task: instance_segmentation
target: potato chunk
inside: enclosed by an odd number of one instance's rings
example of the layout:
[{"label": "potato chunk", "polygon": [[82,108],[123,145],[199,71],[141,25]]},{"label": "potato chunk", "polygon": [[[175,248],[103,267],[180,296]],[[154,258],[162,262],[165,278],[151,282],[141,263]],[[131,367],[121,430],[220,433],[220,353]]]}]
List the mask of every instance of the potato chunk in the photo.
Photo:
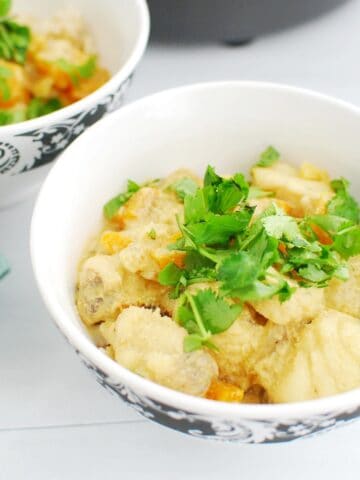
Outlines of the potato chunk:
[{"label": "potato chunk", "polygon": [[248,388],[250,384],[248,374],[251,369],[251,357],[255,352],[260,350],[261,346],[264,328],[254,322],[247,308],[244,308],[243,312],[235,321],[229,329],[224,332],[213,337],[213,341],[219,350],[211,352],[217,362],[219,369],[220,378],[236,385],[244,390]]},{"label": "potato chunk", "polygon": [[314,214],[325,212],[326,205],[333,195],[333,192],[328,181],[318,180],[310,180],[301,178],[296,170],[292,168],[290,170],[284,167],[287,165],[280,163],[268,168],[256,167],[252,169],[253,184],[267,190],[275,192],[276,196],[280,199],[287,201],[302,209],[304,213]]},{"label": "potato chunk", "polygon": [[340,280],[334,279],[331,281],[329,286],[325,290],[325,295],[326,303],[329,307],[359,318],[360,318],[360,255],[355,257],[350,258],[348,262],[349,270],[349,279],[345,282]]},{"label": "potato chunk", "polygon": [[289,402],[313,399],[346,391],[360,386],[360,320],[346,314],[329,309],[324,311],[310,324],[305,326],[302,336],[296,348],[288,352],[287,359],[282,372],[272,384],[267,386],[267,390],[272,401],[277,402]]},{"label": "potato chunk", "polygon": [[91,325],[100,321],[115,318],[119,310],[119,291],[122,285],[122,278],[118,269],[118,264],[114,258],[106,255],[97,255],[90,258],[82,265],[79,276],[77,303],[80,315],[85,323]]},{"label": "potato chunk", "polygon": [[81,267],[79,277],[77,300],[77,305],[82,319],[88,325],[92,325],[101,321],[114,320],[122,309],[130,305],[161,306],[169,307],[171,303],[166,299],[168,289],[159,285],[158,283],[147,280],[139,275],[130,272],[123,268],[119,255],[95,255],[87,260]]},{"label": "potato chunk", "polygon": [[114,350],[115,354],[115,360],[123,366],[140,375],[170,388],[194,395],[203,396],[207,391],[212,380],[217,374],[217,367],[215,362],[209,354],[203,350],[187,353],[183,352],[183,342],[187,332],[169,317],[160,315],[160,309],[154,310],[132,306],[122,311],[116,321],[103,323],[100,328],[102,333]]},{"label": "potato chunk", "polygon": [[324,307],[324,293],[322,289],[316,288],[301,288],[300,286],[286,302],[281,303],[277,297],[251,303],[254,309],[262,315],[274,323],[283,325],[292,322],[307,322],[319,314]]}]

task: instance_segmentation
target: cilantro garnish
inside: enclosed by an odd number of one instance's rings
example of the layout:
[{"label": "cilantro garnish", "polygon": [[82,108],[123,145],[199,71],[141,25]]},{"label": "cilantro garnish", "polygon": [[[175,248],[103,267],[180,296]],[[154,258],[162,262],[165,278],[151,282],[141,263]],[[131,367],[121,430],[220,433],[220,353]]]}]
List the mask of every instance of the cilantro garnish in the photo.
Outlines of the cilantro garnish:
[{"label": "cilantro garnish", "polygon": [[334,180],[330,183],[332,187],[335,192],[335,196],[330,200],[327,207],[328,213],[334,215],[348,219],[355,223],[359,223],[360,211],[359,206],[357,202],[350,194],[348,190],[349,186],[349,182],[342,178],[340,179]]},{"label": "cilantro garnish", "polygon": [[187,352],[195,350],[204,346],[217,349],[210,339],[213,334],[220,333],[228,329],[232,324],[241,311],[241,306],[237,305],[230,305],[225,299],[218,296],[210,289],[200,290],[196,295],[192,295],[188,292],[184,293],[179,307],[176,313],[176,320],[187,330],[189,334],[184,341],[184,350]]},{"label": "cilantro garnish", "polygon": [[280,156],[279,152],[273,147],[269,146],[265,151],[261,153],[260,158],[256,165],[256,166],[261,167],[268,167],[272,165],[279,160]]},{"label": "cilantro garnish", "polygon": [[266,191],[256,186],[250,186],[249,190],[248,199],[254,199],[268,197],[273,197],[274,195],[274,193],[272,192]]},{"label": "cilantro garnish", "polygon": [[93,76],[95,72],[97,59],[95,55],[91,55],[89,59],[82,64],[78,65],[73,64],[65,59],[58,59],[55,63],[61,70],[68,74],[73,84],[73,85],[77,86],[81,79],[89,78]]},{"label": "cilantro garnish", "polygon": [[188,195],[193,195],[197,192],[198,187],[197,183],[192,179],[187,177],[185,177],[181,179],[172,184],[169,188],[175,192],[181,200],[184,200],[185,196]]},{"label": "cilantro garnish", "polygon": [[13,75],[12,71],[8,68],[4,66],[0,66],[0,93],[3,101],[8,101],[11,97],[11,92],[8,80]]},{"label": "cilantro garnish", "polygon": [[28,118],[26,118],[26,113],[24,108],[18,108],[20,109],[12,110],[0,110],[0,126],[8,125],[24,121]]},{"label": "cilantro garnish", "polygon": [[[328,203],[328,213],[324,215],[314,215],[303,218],[290,217],[274,203],[254,218],[254,208],[248,205],[249,198],[273,194],[249,187],[243,175],[239,173],[230,178],[220,177],[210,165],[204,176],[203,187],[188,188],[187,182],[179,184],[180,196],[184,202],[184,219],[177,218],[182,237],[167,248],[185,252],[184,267],[180,268],[173,263],[166,266],[159,274],[158,280],[163,285],[170,287],[170,297],[179,299],[174,318],[189,332],[184,342],[184,351],[192,351],[203,347],[216,348],[212,341],[212,336],[229,328],[239,314],[244,303],[261,300],[277,296],[280,302],[286,302],[298,287],[325,287],[333,277],[345,281],[348,277],[347,258],[360,253],[359,207],[355,199],[348,193],[348,182],[342,179],[331,182],[336,196]],[[272,146],[261,157],[262,166],[270,165],[279,158],[279,154]],[[199,290],[189,286],[204,283],[213,283],[213,289]]]},{"label": "cilantro garnish", "polygon": [[27,119],[31,119],[39,117],[53,112],[59,109],[63,106],[61,102],[58,98],[44,99],[39,98],[35,97],[29,103],[27,107],[26,114]]},{"label": "cilantro garnish", "polygon": [[122,206],[141,188],[138,184],[131,180],[128,180],[127,191],[120,194],[114,197],[110,200],[104,205],[103,210],[105,217],[109,220],[111,220],[117,212],[121,206]]},{"label": "cilantro garnish", "polygon": [[20,64],[24,64],[31,37],[29,28],[8,19],[0,20],[0,57],[10,61],[14,61]]},{"label": "cilantro garnish", "polygon": [[5,16],[9,13],[11,6],[12,0],[0,0],[0,17],[4,17]]},{"label": "cilantro garnish", "polygon": [[148,237],[153,240],[155,240],[157,236],[156,232],[154,228],[151,229],[151,230],[147,232]]}]

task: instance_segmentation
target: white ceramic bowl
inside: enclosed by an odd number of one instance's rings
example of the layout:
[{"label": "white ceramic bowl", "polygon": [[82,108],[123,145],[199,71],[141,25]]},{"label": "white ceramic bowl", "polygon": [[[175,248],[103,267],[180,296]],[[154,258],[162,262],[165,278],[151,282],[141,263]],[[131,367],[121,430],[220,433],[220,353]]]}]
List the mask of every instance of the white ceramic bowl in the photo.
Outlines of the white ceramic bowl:
[{"label": "white ceramic bowl", "polygon": [[77,136],[107,113],[116,109],[121,105],[125,91],[129,85],[135,69],[145,50],[149,34],[149,16],[146,0],[70,0],[53,0],[49,1],[39,0],[14,0],[14,11],[46,19],[66,6],[70,5],[80,11],[89,27],[95,42],[101,64],[108,68],[112,75],[111,79],[99,89],[85,98],[67,107],[46,116],[12,125],[0,127],[0,208],[20,200],[40,182],[49,165]]},{"label": "white ceramic bowl", "polygon": [[74,290],[78,261],[89,238],[99,230],[102,219],[102,206],[106,200],[123,189],[128,178],[143,181],[164,175],[179,167],[189,167],[201,173],[209,162],[223,172],[246,171],[263,148],[272,143],[292,162],[311,161],[329,170],[333,176],[343,175],[352,180],[354,189],[359,190],[360,111],[355,107],[325,96],[299,89],[271,84],[233,82],[196,85],[168,91],[143,99],[123,108],[93,127],[70,146],[51,171],[40,192],[32,221],[31,248],[34,271],[44,300],[57,325],[101,383],[150,419],[195,436],[253,443],[288,441],[342,424],[358,417],[360,413],[360,389],[331,397],[301,403],[268,405],[230,404],[192,397],[166,388],[139,377],[111,360],[92,343],[79,318],[74,303]]}]

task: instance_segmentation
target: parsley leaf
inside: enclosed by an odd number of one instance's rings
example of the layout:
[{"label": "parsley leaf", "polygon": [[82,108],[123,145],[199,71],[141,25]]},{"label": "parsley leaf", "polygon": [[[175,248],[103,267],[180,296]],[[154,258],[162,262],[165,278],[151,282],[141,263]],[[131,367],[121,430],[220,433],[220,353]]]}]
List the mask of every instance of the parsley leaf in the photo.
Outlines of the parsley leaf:
[{"label": "parsley leaf", "polygon": [[279,152],[273,147],[269,146],[265,151],[261,153],[260,158],[260,159],[256,164],[256,166],[261,167],[268,167],[272,165],[279,160],[280,156]]},{"label": "parsley leaf", "polygon": [[117,212],[121,206],[122,206],[142,187],[136,183],[131,180],[128,180],[127,191],[118,195],[114,197],[105,204],[103,208],[104,214],[107,219],[111,220]]}]

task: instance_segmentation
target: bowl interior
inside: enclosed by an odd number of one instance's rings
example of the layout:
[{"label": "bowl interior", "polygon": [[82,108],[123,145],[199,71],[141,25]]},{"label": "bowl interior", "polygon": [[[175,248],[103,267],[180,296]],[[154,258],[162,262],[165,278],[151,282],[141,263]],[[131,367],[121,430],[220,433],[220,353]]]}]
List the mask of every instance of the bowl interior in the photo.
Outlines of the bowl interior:
[{"label": "bowl interior", "polygon": [[33,220],[32,239],[32,250],[34,267],[44,298],[62,328],[71,325],[76,331],[85,333],[74,306],[74,293],[77,265],[86,244],[99,229],[102,219],[102,206],[109,198],[122,190],[129,177],[139,182],[162,176],[180,167],[188,167],[202,173],[207,164],[214,165],[221,172],[248,171],[249,166],[254,163],[262,150],[271,143],[280,151],[283,159],[296,164],[306,160],[329,170],[333,177],[343,175],[351,180],[355,193],[359,188],[360,117],[358,111],[339,102],[298,90],[268,85],[229,83],[200,86],[166,92],[135,103],[113,114],[82,135],[62,156],[51,172],[41,191]]},{"label": "bowl interior", "polygon": [[43,0],[14,0],[14,11],[23,14],[28,14],[35,17],[42,18],[48,18],[52,15],[59,12],[66,7],[70,7],[79,11],[84,18],[94,39],[96,51],[98,52],[101,64],[108,68],[113,74],[120,69],[123,64],[132,52],[140,33],[140,25],[139,0],[71,0],[53,0],[44,2]]}]

